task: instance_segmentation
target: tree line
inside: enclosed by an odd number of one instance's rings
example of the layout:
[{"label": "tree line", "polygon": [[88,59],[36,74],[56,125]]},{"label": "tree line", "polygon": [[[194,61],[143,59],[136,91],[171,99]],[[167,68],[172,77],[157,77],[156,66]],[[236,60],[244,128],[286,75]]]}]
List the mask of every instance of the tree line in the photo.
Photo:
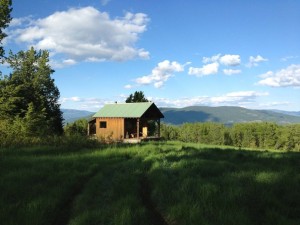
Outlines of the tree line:
[{"label": "tree line", "polygon": [[[222,145],[233,146],[241,148],[268,149],[283,150],[292,151],[290,150],[300,151],[300,124],[279,125],[271,122],[261,122],[237,123],[230,127],[224,125],[224,124],[212,122],[206,122],[204,123],[186,123],[179,126],[162,123],[160,129],[161,137],[165,140],[188,142],[197,143],[216,145]],[[67,136],[71,136],[75,134],[81,136],[86,136],[87,132],[86,128],[87,126],[87,119],[81,119],[68,124],[64,127],[64,131]]]},{"label": "tree line", "polygon": [[166,140],[177,140],[185,142],[189,142],[219,145],[227,145],[242,148],[273,149],[288,150],[293,150],[300,151],[300,124],[280,125],[270,122],[255,122],[234,124],[231,128],[219,123],[207,122],[205,123],[186,123],[179,126],[164,124],[161,125],[161,136]]}]

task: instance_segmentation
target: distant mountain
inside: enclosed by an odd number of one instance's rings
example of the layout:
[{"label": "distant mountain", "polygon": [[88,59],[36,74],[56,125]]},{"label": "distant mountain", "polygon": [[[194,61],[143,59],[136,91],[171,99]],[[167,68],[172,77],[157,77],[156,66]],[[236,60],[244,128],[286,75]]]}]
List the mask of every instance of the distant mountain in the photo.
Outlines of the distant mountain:
[{"label": "distant mountain", "polygon": [[300,116],[300,110],[299,112],[295,111],[290,111],[276,110],[271,110],[271,111],[284,114],[289,115],[296,116]]},{"label": "distant mountain", "polygon": [[96,113],[92,112],[83,110],[67,109],[61,109],[61,110],[63,113],[64,123],[71,123],[79,119],[85,118],[87,119],[93,116]]},{"label": "distant mountain", "polygon": [[300,123],[300,116],[288,115],[287,112],[276,112],[268,110],[252,110],[240,107],[223,106],[219,107],[197,106],[190,106],[192,107],[178,108],[160,108],[165,117],[162,121],[168,123],[177,125],[185,123],[202,122],[209,122],[207,121],[215,122],[219,122],[227,125],[231,125],[235,123],[250,122],[257,122],[264,121],[275,122],[281,124]]},{"label": "distant mountain", "polygon": [[[185,123],[202,122],[217,122],[222,123],[227,125],[231,125],[235,123],[250,122],[268,121],[283,124],[300,123],[300,112],[291,112],[275,110],[252,110],[240,107],[223,106],[219,107],[199,106],[190,106],[192,107],[178,108],[159,108],[165,117],[161,122],[177,125]],[[65,124],[73,122],[79,119],[85,118],[88,119],[92,117],[95,113],[90,111],[69,109],[62,109]]]}]

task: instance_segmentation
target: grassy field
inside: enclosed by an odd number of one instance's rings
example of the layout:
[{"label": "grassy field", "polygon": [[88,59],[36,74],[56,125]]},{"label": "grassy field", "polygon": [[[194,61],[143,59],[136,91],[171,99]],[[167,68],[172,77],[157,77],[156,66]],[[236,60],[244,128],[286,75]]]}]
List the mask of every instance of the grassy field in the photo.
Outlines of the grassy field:
[{"label": "grassy field", "polygon": [[257,225],[261,224],[268,225],[300,225],[300,153],[241,150],[176,142],[150,143],[136,145],[106,146],[101,149],[86,149],[78,150],[62,149],[51,147],[39,147],[23,149],[0,149],[0,223],[4,225],[31,224],[56,225],[129,224],[157,225],[164,224],[184,224],[188,225],[197,224],[220,225]]}]

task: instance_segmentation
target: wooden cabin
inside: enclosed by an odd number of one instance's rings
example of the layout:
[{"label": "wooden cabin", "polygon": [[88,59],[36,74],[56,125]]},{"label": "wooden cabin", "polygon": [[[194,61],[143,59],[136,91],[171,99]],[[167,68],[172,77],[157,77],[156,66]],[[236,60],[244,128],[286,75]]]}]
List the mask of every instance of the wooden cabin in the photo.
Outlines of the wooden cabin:
[{"label": "wooden cabin", "polygon": [[160,119],[165,117],[163,115],[157,107],[153,102],[142,102],[140,103],[123,103],[107,104],[96,113],[93,118],[89,123],[89,131],[95,130],[93,132],[89,132],[89,135],[96,135],[97,138],[112,141],[126,141],[134,140],[149,139],[160,138]]}]

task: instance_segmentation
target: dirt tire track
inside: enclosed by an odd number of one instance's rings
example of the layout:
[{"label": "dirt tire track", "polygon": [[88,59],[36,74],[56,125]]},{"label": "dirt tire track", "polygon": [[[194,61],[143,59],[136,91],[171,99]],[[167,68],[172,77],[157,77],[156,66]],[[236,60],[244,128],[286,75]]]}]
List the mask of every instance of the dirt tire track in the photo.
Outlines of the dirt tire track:
[{"label": "dirt tire track", "polygon": [[56,216],[53,220],[52,225],[67,225],[70,220],[72,208],[74,208],[72,206],[78,195],[84,190],[85,186],[88,182],[91,179],[96,175],[98,171],[95,171],[90,174],[86,176],[78,178],[78,180],[74,185],[70,191],[68,196],[65,201],[61,202],[57,207],[55,214]]},{"label": "dirt tire track", "polygon": [[162,215],[157,209],[154,204],[151,198],[151,188],[150,183],[148,179],[144,174],[140,179],[140,194],[141,200],[143,204],[147,210],[148,211],[149,219],[153,225],[168,225],[168,224]]}]

